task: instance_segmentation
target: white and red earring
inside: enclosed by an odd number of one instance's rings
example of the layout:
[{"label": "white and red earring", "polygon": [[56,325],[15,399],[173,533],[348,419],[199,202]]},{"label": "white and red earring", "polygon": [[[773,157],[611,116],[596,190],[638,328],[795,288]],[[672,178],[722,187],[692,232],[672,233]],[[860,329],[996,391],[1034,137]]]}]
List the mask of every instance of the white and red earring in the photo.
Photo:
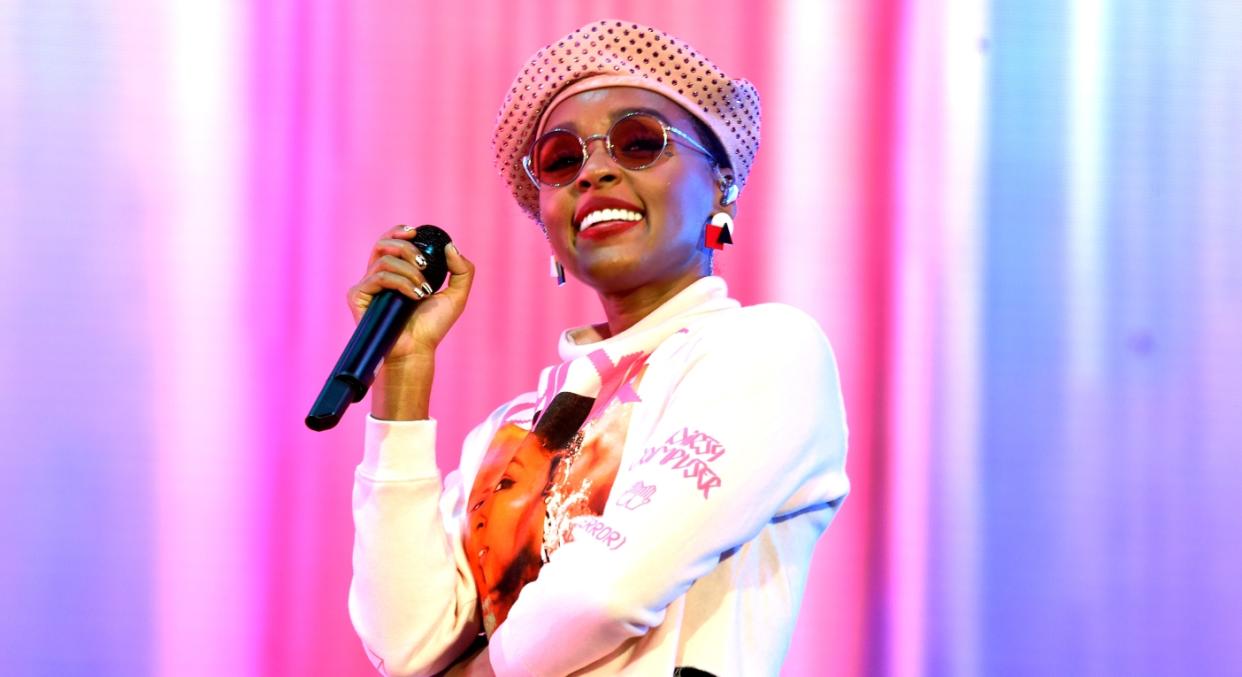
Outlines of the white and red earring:
[{"label": "white and red earring", "polygon": [[723,250],[726,244],[733,244],[733,237],[734,222],[731,216],[726,212],[716,212],[706,228],[704,242],[709,249]]}]

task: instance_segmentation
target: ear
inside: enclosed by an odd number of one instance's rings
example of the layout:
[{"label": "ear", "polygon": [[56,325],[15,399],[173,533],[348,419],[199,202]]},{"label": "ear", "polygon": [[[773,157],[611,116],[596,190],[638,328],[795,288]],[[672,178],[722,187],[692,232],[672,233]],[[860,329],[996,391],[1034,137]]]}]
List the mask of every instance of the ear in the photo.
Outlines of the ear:
[{"label": "ear", "polygon": [[736,216],[737,210],[737,198],[741,189],[736,183],[732,170],[716,167],[715,202],[713,206],[713,213],[722,211],[726,212],[732,216]]}]

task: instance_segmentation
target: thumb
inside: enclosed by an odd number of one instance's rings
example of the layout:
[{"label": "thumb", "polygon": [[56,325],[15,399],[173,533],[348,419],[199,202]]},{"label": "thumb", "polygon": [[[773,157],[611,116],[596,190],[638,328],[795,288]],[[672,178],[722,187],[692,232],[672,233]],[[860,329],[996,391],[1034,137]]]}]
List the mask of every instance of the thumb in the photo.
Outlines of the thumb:
[{"label": "thumb", "polygon": [[447,267],[450,274],[447,286],[443,288],[442,292],[449,296],[455,301],[463,302],[471,287],[474,277],[475,267],[469,260],[464,257],[453,243],[449,243],[445,249]]}]

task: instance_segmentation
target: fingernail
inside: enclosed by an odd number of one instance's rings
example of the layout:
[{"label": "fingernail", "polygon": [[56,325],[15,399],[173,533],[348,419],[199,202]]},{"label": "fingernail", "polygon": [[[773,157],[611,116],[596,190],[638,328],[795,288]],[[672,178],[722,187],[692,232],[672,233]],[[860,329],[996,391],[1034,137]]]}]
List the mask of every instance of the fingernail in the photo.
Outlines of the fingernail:
[{"label": "fingernail", "polygon": [[425,282],[422,286],[423,289],[429,294],[435,293],[431,286],[427,283]]},{"label": "fingernail", "polygon": [[460,255],[460,251],[456,248],[455,244],[450,242],[445,249],[453,251],[452,252],[457,255]]},{"label": "fingernail", "polygon": [[415,261],[419,268],[422,269],[426,268],[427,264],[426,259],[422,255],[416,254]]},{"label": "fingernail", "polygon": [[408,233],[413,231],[417,229],[416,228],[408,225],[402,225],[401,228],[403,232]]},{"label": "fingernail", "polygon": [[421,299],[425,298],[428,292],[422,287],[416,287],[414,290],[418,298]]}]

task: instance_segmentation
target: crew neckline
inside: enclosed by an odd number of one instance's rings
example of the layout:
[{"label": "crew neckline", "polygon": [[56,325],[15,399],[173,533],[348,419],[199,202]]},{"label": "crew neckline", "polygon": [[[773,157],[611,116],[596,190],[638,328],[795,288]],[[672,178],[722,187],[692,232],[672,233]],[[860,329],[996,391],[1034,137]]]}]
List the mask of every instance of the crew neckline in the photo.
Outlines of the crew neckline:
[{"label": "crew neckline", "polygon": [[[736,300],[729,297],[726,280],[717,276],[706,276],[697,280],[666,301],[630,327],[611,337],[588,339],[600,336],[598,328],[601,324],[589,324],[567,329],[561,333],[558,345],[559,356],[564,360],[569,361],[600,349],[608,350],[615,347],[644,350],[681,327],[688,316],[741,306]],[[589,340],[580,344],[576,340],[585,338]]]}]

